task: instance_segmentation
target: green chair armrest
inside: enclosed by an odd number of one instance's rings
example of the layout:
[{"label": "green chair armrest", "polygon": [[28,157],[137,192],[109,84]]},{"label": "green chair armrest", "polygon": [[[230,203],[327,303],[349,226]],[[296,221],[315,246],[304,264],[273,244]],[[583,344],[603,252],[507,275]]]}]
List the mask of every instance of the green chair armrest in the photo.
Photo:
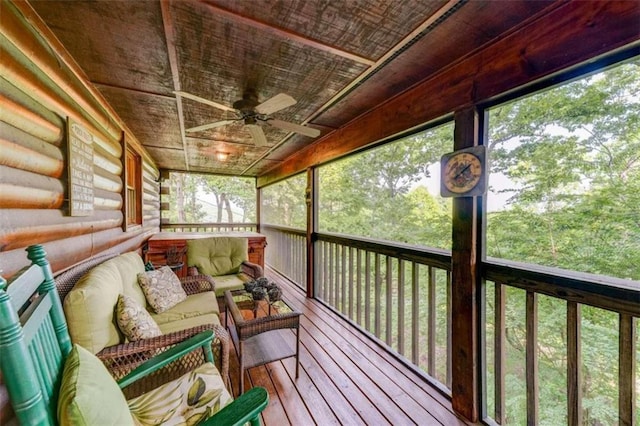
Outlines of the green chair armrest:
[{"label": "green chair armrest", "polygon": [[186,340],[150,359],[141,364],[124,377],[118,380],[118,384],[121,389],[155,371],[156,371],[190,352],[200,347],[204,349],[210,362],[214,362],[211,353],[211,343],[215,335],[211,329],[200,333]]},{"label": "green chair armrest", "polygon": [[268,394],[265,388],[261,387],[254,387],[240,396],[228,405],[200,425],[213,426],[213,425],[238,426],[243,425],[249,422],[254,426],[260,425],[260,421],[259,417],[261,412],[265,409],[268,404],[269,400]]}]

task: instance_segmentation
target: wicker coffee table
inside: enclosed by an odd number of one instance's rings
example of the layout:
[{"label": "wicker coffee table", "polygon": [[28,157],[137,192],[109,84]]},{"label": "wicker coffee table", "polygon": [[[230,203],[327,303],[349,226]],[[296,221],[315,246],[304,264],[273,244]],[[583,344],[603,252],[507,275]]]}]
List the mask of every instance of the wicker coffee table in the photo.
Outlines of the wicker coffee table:
[{"label": "wicker coffee table", "polygon": [[[225,294],[225,325],[229,330],[233,342],[238,351],[240,371],[240,393],[244,393],[244,373],[246,369],[290,357],[296,356],[296,379],[299,375],[299,344],[300,340],[299,319],[301,314],[283,299],[268,305],[266,301],[254,301],[251,295],[243,290],[233,291],[227,290]],[[248,310],[253,312],[253,319],[244,319],[241,310]],[[260,304],[265,304],[266,316],[256,316],[256,312],[260,309]],[[292,346],[291,341],[294,336],[286,329],[295,329],[295,350]],[[227,322],[230,314],[234,323],[232,328]]]}]

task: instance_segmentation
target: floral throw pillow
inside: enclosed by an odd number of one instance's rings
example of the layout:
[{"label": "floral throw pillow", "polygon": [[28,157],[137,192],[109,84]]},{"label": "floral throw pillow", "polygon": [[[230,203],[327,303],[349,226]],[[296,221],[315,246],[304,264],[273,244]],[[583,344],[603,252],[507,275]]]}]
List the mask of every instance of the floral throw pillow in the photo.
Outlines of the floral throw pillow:
[{"label": "floral throw pillow", "polygon": [[172,270],[166,265],[158,269],[138,274],[138,282],[145,296],[147,301],[156,313],[161,313],[169,309],[179,303],[185,300],[187,296],[178,278]]},{"label": "floral throw pillow", "polygon": [[123,295],[119,295],[118,301],[116,307],[116,317],[118,326],[124,335],[131,341],[154,337],[162,335],[161,331],[157,324],[146,310],[137,302],[131,297]]}]

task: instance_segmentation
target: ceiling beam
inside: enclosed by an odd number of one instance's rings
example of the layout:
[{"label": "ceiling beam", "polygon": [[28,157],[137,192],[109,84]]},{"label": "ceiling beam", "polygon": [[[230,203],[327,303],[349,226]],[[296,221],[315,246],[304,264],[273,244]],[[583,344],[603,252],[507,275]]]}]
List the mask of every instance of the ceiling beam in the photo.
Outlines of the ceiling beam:
[{"label": "ceiling beam", "polygon": [[168,100],[175,100],[175,96],[172,96],[160,93],[141,90],[140,89],[128,87],[101,82],[92,80],[91,82],[94,86],[119,90],[132,92],[144,95],[151,96]]},{"label": "ceiling beam", "polygon": [[[181,91],[181,87],[176,47],[175,43],[176,37],[175,30],[171,16],[170,5],[170,0],[161,0],[160,4],[167,48],[174,88],[175,91]],[[189,171],[190,169],[186,139],[182,100],[180,96],[175,97],[176,102],[181,139],[183,147],[185,166],[185,170]]]},{"label": "ceiling beam", "polygon": [[320,42],[286,29],[280,28],[259,20],[241,15],[221,7],[206,0],[202,0],[202,3],[220,15],[225,17],[233,21],[247,25],[277,36],[291,40],[310,47],[366,65],[371,66],[375,63],[374,60],[346,51],[337,47]]}]

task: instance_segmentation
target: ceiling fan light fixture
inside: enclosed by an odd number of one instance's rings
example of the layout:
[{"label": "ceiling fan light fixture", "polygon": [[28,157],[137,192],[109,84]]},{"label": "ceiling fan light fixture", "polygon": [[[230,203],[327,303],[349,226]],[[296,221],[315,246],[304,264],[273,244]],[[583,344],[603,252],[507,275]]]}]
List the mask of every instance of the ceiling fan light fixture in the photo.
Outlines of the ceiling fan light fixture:
[{"label": "ceiling fan light fixture", "polygon": [[229,156],[229,152],[217,151],[215,153],[215,158],[219,161],[223,162],[227,160]]}]

